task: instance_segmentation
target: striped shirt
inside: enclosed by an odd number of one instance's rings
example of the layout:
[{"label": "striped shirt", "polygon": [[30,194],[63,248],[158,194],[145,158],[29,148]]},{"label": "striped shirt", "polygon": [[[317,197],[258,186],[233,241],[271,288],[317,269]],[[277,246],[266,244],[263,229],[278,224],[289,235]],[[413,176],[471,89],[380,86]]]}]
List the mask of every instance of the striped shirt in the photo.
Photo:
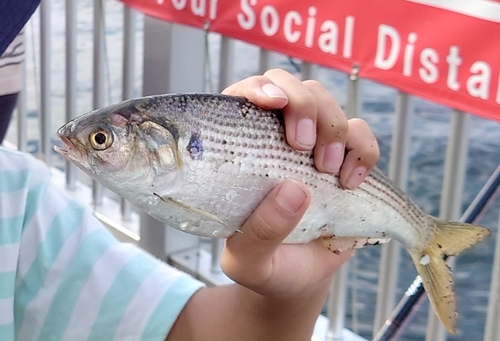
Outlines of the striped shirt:
[{"label": "striped shirt", "polygon": [[20,32],[10,44],[0,57],[0,96],[17,93],[21,91],[22,85],[22,63],[24,60],[24,48],[23,43],[24,37],[24,33]]},{"label": "striped shirt", "polygon": [[0,148],[0,341],[19,340],[164,340],[177,317],[191,296],[202,286],[200,282],[158,260],[135,246],[118,242],[93,216],[90,212],[50,182],[50,170],[41,162],[28,155]]}]

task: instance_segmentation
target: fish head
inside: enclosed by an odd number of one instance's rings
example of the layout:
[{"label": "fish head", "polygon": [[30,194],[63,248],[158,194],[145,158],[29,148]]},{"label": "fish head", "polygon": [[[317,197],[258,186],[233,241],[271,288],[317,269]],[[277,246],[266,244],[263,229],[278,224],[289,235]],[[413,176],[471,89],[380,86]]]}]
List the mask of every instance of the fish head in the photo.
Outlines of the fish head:
[{"label": "fish head", "polygon": [[62,126],[57,133],[65,146],[55,147],[56,151],[69,161],[75,164],[86,173],[112,190],[121,194],[129,188],[137,188],[141,186],[150,186],[158,177],[172,179],[181,166],[180,155],[177,149],[177,142],[178,136],[175,124],[170,123],[166,117],[160,122],[156,121],[148,114],[149,98],[142,98],[128,101],[102,109],[95,110],[76,118]]}]

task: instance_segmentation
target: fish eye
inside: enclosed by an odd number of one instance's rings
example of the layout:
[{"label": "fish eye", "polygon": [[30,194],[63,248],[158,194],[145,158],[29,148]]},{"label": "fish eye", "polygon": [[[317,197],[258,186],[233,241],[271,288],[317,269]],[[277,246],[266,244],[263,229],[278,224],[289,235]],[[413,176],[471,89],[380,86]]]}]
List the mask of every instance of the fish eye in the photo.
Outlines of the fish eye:
[{"label": "fish eye", "polygon": [[100,129],[91,133],[89,137],[89,140],[92,147],[97,150],[104,150],[110,147],[113,141],[113,137],[112,136],[107,130]]}]

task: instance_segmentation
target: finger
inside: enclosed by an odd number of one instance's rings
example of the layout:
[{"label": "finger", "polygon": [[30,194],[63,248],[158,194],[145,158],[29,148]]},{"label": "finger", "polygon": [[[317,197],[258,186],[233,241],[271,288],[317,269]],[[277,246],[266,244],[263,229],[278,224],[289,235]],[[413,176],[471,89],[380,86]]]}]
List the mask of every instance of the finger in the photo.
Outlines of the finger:
[{"label": "finger", "polygon": [[316,145],[314,149],[314,160],[316,168],[322,172],[338,174],[344,159],[345,144],[348,130],[348,122],[346,117],[342,110],[330,93],[317,81],[308,80],[302,83],[309,88],[316,100],[317,106],[317,138]]},{"label": "finger", "polygon": [[295,77],[286,71],[278,69],[273,69],[266,72],[264,75],[274,82],[288,97],[288,104],[284,109],[285,128],[287,141],[292,148],[299,150],[312,150],[316,142],[316,121],[317,117],[316,110],[317,110],[315,97],[311,94],[310,90]]},{"label": "finger", "polygon": [[264,108],[279,109],[283,108],[288,103],[288,99],[285,93],[268,78],[264,76],[253,76],[233,84],[222,91],[223,94],[244,97],[256,105]]},{"label": "finger", "polygon": [[241,228],[242,233],[236,233],[226,241],[226,245],[221,258],[221,267],[228,277],[239,283],[243,283],[247,286],[257,286],[265,282],[272,275],[273,269],[272,257],[282,242],[298,223],[305,212],[310,202],[310,192],[305,185],[297,181],[289,179],[279,184],[262,202]]},{"label": "finger", "polygon": [[364,120],[358,119],[352,119],[348,121],[349,127],[346,143],[346,147],[347,153],[341,168],[340,175],[340,182],[343,187],[349,189],[354,189],[362,182],[373,168],[378,160],[380,153],[378,144],[376,139],[368,125]]}]

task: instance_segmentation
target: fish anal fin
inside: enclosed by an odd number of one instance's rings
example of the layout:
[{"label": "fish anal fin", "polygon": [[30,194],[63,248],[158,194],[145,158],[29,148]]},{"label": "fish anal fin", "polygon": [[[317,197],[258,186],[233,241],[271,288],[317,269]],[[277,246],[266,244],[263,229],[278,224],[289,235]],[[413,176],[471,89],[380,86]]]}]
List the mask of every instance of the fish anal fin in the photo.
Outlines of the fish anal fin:
[{"label": "fish anal fin", "polygon": [[453,286],[453,278],[450,269],[444,260],[445,256],[451,256],[459,254],[462,251],[471,247],[489,235],[490,231],[486,228],[458,222],[450,222],[434,218],[436,225],[435,233],[428,246],[425,250],[409,250],[411,256],[419,274],[432,306],[438,318],[443,324],[448,332],[455,334],[455,329],[457,316],[456,309],[456,298]]},{"label": "fish anal fin", "polygon": [[162,196],[156,193],[152,193],[156,196],[165,202],[169,202],[174,204],[178,206],[183,209],[184,209],[208,219],[214,221],[223,225],[225,225],[225,223],[219,218],[213,214],[198,208],[181,202],[173,198],[166,196]]},{"label": "fish anal fin", "polygon": [[331,251],[337,254],[341,253],[341,252],[353,249],[367,247],[367,246],[376,245],[389,242],[391,238],[371,238],[349,237],[338,237],[332,236],[330,237],[326,236],[322,238],[323,244]]}]

